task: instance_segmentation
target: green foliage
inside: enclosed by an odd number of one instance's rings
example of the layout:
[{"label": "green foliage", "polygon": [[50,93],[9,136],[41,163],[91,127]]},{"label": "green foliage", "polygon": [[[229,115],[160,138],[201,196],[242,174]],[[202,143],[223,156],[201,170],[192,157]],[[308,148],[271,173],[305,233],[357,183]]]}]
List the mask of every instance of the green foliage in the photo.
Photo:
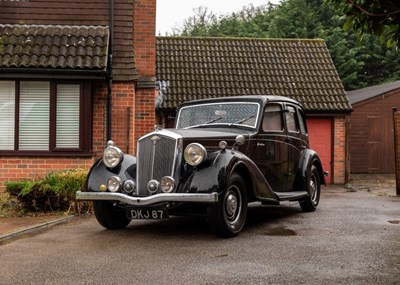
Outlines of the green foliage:
[{"label": "green foliage", "polygon": [[10,196],[17,199],[21,209],[28,212],[42,212],[65,211],[74,208],[74,212],[87,212],[91,208],[90,203],[80,202],[79,207],[76,207],[75,196],[76,191],[83,191],[85,186],[87,171],[83,169],[77,169],[73,170],[63,171],[49,173],[42,179],[30,181],[10,181],[6,183],[6,189]]},{"label": "green foliage", "polygon": [[[361,38],[351,31],[342,29],[346,22],[346,18],[335,7],[333,2],[343,2],[347,0],[329,0],[325,4],[325,0],[287,0],[278,5],[269,4],[258,7],[249,6],[244,8],[238,13],[218,17],[206,10],[198,11],[191,19],[191,25],[185,22],[180,32],[175,35],[188,36],[239,37],[268,38],[321,38],[325,40],[333,61],[346,90],[351,90],[379,84],[400,79],[399,51],[394,47],[386,47],[377,39],[369,34],[365,34]],[[354,0],[354,2],[370,2],[367,0]],[[203,15],[197,21],[198,15]]]},{"label": "green foliage", "polygon": [[399,1],[395,0],[325,0],[334,5],[346,16],[346,21],[343,26],[346,30],[351,28],[358,33],[360,37],[363,37],[365,33],[373,34],[380,38],[382,41],[387,43],[388,47],[396,45],[400,47],[400,6]]}]

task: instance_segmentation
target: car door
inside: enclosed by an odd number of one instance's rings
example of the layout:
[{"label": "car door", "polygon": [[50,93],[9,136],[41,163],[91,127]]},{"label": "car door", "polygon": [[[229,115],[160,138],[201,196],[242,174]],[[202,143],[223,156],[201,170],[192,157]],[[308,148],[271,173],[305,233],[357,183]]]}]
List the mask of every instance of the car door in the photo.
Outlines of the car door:
[{"label": "car door", "polygon": [[288,167],[288,149],[286,141],[286,132],[284,127],[283,112],[283,104],[271,103],[266,105],[263,114],[262,122],[259,133],[257,136],[257,142],[253,156],[253,160],[257,165],[274,191],[280,192],[286,189],[286,175]]}]

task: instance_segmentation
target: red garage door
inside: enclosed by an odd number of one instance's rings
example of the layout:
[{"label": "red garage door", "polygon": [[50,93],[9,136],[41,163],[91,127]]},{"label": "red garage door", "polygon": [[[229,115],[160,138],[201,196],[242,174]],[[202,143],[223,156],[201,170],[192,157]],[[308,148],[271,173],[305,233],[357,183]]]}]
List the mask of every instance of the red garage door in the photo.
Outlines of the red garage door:
[{"label": "red garage door", "polygon": [[331,140],[332,133],[331,129],[332,123],[332,119],[320,119],[308,118],[307,123],[309,136],[310,148],[316,151],[320,157],[322,161],[323,167],[325,171],[329,171],[329,175],[326,179],[327,183],[331,183],[331,177],[332,171],[331,172],[332,150],[332,138]]}]

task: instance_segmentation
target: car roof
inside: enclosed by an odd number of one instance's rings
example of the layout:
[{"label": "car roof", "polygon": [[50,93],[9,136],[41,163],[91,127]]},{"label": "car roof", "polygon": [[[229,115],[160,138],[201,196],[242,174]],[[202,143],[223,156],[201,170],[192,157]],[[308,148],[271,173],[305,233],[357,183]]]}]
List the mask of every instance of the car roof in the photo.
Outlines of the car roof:
[{"label": "car roof", "polygon": [[296,104],[296,105],[300,106],[302,105],[298,102],[290,98],[282,96],[274,95],[246,95],[244,96],[240,96],[222,97],[216,98],[204,99],[189,101],[183,103],[177,108],[179,108],[190,105],[203,104],[218,102],[233,102],[237,101],[246,102],[259,102],[263,104],[261,105],[264,105],[270,102],[284,102]]}]

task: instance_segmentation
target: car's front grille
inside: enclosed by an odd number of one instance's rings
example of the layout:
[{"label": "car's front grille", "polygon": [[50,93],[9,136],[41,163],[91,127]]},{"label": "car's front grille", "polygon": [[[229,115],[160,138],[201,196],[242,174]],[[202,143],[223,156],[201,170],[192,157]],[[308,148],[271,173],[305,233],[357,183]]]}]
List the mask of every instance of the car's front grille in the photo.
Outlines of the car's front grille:
[{"label": "car's front grille", "polygon": [[138,151],[137,155],[138,161],[137,169],[138,195],[149,195],[147,188],[147,183],[153,179],[160,181],[163,176],[174,176],[174,170],[177,152],[177,147],[178,139],[173,137],[166,136],[156,133],[152,134],[142,138],[138,142]]}]

